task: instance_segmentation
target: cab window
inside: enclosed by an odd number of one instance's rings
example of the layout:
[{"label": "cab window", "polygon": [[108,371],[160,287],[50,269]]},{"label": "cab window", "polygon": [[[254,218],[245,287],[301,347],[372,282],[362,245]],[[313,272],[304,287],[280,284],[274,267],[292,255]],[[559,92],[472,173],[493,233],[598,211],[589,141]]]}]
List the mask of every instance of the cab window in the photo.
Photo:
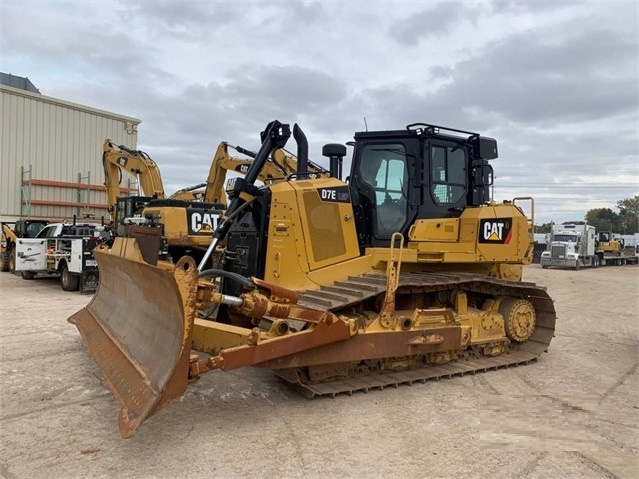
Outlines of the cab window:
[{"label": "cab window", "polygon": [[39,232],[43,229],[45,225],[43,223],[39,223],[35,222],[37,223],[31,223],[27,225],[25,234],[24,236],[31,238],[35,238]]},{"label": "cab window", "polygon": [[57,227],[55,226],[48,226],[44,228],[37,234],[36,238],[48,238],[53,237]]},{"label": "cab window", "polygon": [[431,148],[431,195],[437,204],[454,204],[460,201],[465,195],[467,188],[466,155],[464,149],[456,146],[447,146],[433,145]]}]

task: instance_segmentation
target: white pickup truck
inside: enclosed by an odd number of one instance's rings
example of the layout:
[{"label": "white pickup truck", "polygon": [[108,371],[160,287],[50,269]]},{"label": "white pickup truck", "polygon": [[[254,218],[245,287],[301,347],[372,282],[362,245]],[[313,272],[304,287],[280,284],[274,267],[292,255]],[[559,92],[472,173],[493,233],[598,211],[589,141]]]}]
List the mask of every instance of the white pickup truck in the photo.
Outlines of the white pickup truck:
[{"label": "white pickup truck", "polygon": [[37,274],[54,275],[59,275],[62,289],[68,291],[92,292],[96,290],[99,278],[97,264],[92,252],[96,245],[108,241],[110,237],[110,233],[105,227],[98,224],[84,223],[51,223],[44,227],[35,238],[21,238],[16,241],[16,261],[15,270],[21,272],[23,279],[31,281]]}]

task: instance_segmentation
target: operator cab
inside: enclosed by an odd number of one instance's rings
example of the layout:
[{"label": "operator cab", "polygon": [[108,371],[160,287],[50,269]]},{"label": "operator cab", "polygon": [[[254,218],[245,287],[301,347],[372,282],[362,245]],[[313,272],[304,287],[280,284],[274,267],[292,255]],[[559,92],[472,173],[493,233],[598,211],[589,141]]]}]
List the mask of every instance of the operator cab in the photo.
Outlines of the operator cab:
[{"label": "operator cab", "polygon": [[15,224],[14,231],[17,237],[26,238],[33,238],[37,237],[38,233],[48,224],[48,220],[18,220]]},{"label": "operator cab", "polygon": [[360,247],[380,246],[386,247],[393,233],[398,231],[405,234],[413,223],[419,219],[459,217],[465,208],[489,203],[493,175],[488,160],[497,158],[497,145],[495,139],[482,137],[479,134],[419,123],[408,125],[405,130],[356,133],[350,179],[350,185]]},{"label": "operator cab", "polygon": [[125,232],[125,220],[140,215],[143,210],[153,198],[148,196],[123,196],[116,199],[116,221],[115,228],[117,236],[124,236]]}]

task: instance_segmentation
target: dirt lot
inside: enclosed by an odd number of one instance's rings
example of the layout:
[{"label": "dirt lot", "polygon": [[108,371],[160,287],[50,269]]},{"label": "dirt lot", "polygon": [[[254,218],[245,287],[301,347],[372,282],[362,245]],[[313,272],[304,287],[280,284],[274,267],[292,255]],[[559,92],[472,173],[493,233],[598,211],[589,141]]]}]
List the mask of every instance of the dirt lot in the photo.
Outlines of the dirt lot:
[{"label": "dirt lot", "polygon": [[102,381],[77,332],[65,319],[88,302],[91,296],[63,292],[54,278],[28,282],[7,273],[0,274],[0,476],[6,479],[26,478],[181,477],[311,477],[418,478],[455,476],[509,478],[586,477],[639,477],[638,452],[639,443],[638,350],[639,270],[636,266],[612,267],[577,271],[545,270],[534,264],[525,268],[525,280],[545,285],[556,302],[558,317],[556,335],[547,354],[531,365],[427,383],[337,397],[305,400],[268,372],[255,369],[209,373],[191,387],[183,398],[147,421],[132,439],[121,440],[116,425],[117,405]]}]

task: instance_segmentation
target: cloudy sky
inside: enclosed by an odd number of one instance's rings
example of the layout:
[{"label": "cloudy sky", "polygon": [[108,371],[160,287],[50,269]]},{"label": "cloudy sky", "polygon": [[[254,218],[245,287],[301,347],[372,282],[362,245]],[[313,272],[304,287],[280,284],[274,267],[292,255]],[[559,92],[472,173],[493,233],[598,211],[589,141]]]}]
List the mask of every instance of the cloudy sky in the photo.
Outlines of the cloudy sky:
[{"label": "cloudy sky", "polygon": [[536,223],[581,219],[590,208],[615,207],[616,201],[639,194],[639,4],[635,1],[347,1],[55,1],[1,0],[0,71],[29,78],[42,94],[141,119],[138,145],[159,164],[168,191],[204,181],[217,144],[222,140],[256,150],[259,146],[259,133],[271,119],[300,124],[309,139],[311,159],[327,166],[320,147],[326,142],[348,142],[356,131],[398,129],[417,121],[472,131],[497,138],[501,157],[494,161],[496,200],[532,194],[536,202]]}]

